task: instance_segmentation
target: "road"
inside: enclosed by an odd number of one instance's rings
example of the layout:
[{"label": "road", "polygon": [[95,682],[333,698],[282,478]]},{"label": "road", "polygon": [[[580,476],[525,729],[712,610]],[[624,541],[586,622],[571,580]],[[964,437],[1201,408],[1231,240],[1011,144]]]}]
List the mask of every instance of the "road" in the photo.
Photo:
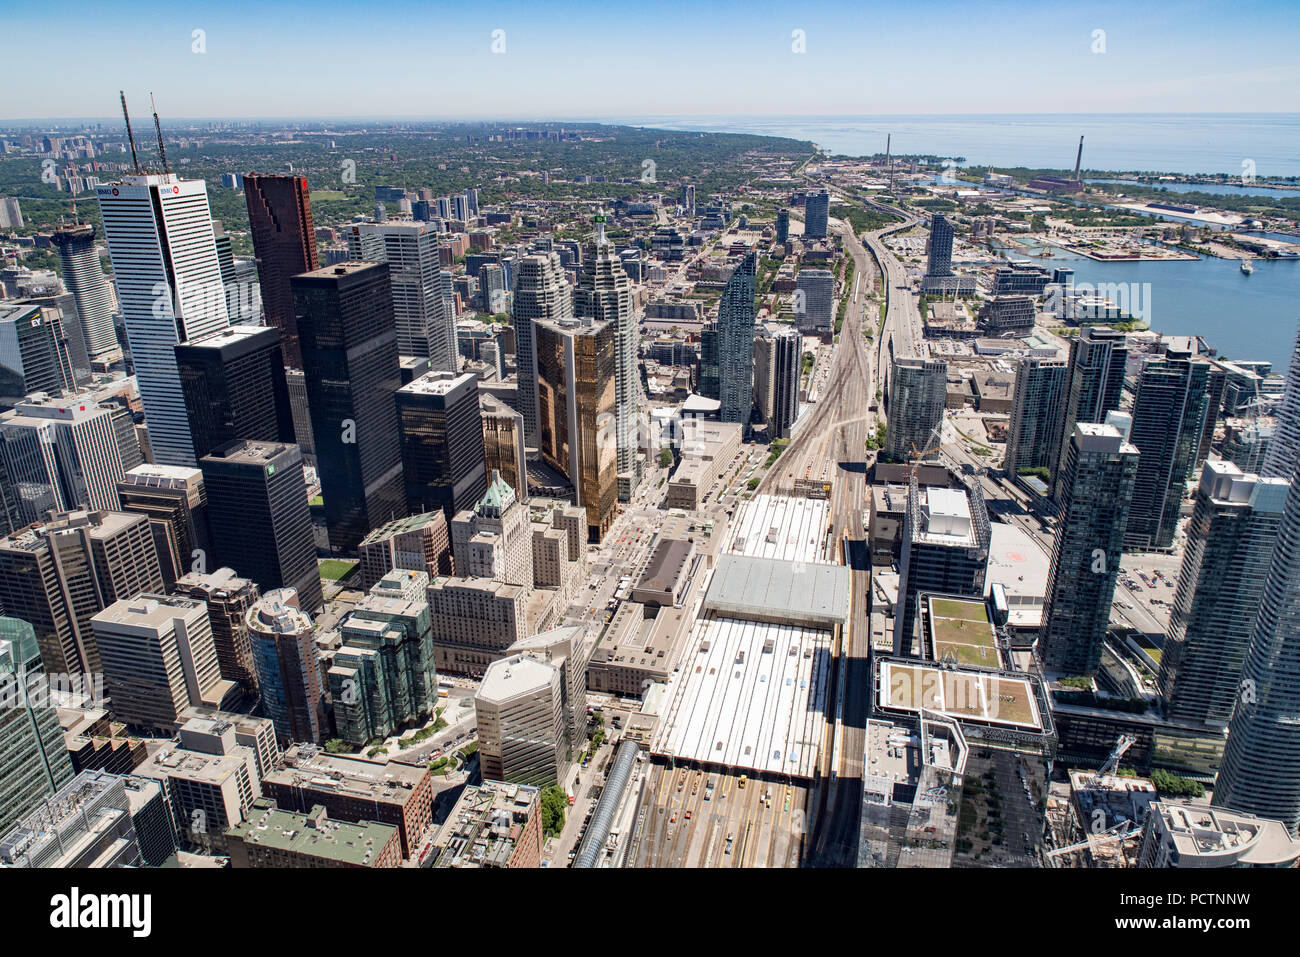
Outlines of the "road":
[{"label": "road", "polygon": [[663,868],[704,867],[788,867],[798,867],[804,843],[803,825],[808,795],[807,789],[796,784],[750,780],[741,788],[739,775],[655,765],[650,769],[644,804],[629,853],[628,866]]}]

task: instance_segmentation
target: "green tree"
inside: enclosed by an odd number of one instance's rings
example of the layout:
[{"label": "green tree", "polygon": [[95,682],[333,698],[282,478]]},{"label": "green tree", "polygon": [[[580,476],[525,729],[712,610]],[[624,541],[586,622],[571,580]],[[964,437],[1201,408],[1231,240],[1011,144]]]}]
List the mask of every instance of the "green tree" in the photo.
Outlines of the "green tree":
[{"label": "green tree", "polygon": [[658,456],[658,463],[661,468],[668,468],[672,466],[673,462],[673,454],[671,448],[665,447],[660,449]]},{"label": "green tree", "polygon": [[546,837],[555,836],[563,829],[568,801],[567,795],[563,789],[555,785],[543,789],[540,796],[543,828]]}]

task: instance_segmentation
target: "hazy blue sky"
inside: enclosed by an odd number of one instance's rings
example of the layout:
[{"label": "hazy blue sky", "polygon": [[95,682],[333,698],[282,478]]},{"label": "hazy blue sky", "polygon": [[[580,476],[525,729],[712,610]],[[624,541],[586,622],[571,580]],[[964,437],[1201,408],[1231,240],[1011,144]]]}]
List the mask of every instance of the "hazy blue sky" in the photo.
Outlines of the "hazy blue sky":
[{"label": "hazy blue sky", "polygon": [[[656,115],[1079,112],[1268,112],[1300,109],[1300,4],[1293,0],[1228,2],[966,3],[928,2],[619,2],[444,3],[235,0],[217,4],[0,1],[0,60],[4,81],[0,118],[115,117],[119,87],[143,111],[151,89],[166,117],[402,116],[556,118]],[[194,30],[205,30],[206,53],[192,53]],[[494,30],[504,30],[505,53],[492,53]],[[807,52],[792,52],[794,30],[803,30]],[[1095,30],[1104,30],[1105,53],[1093,53]]]}]

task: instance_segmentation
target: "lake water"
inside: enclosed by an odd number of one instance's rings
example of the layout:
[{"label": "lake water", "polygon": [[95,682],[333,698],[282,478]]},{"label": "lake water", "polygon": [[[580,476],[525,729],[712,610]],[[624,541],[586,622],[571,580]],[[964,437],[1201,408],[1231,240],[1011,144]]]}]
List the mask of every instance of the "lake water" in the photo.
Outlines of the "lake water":
[{"label": "lake water", "polygon": [[1101,262],[1056,249],[1052,258],[1031,260],[1049,270],[1055,265],[1067,265],[1075,270],[1075,283],[1137,283],[1142,287],[1143,305],[1149,305],[1151,329],[1166,335],[1201,335],[1226,358],[1270,361],[1279,374],[1287,368],[1300,320],[1300,260],[1255,260],[1253,275],[1243,275],[1238,261],[1205,258],[1194,261]]},{"label": "lake water", "polygon": [[842,116],[670,116],[619,118],[615,122],[672,129],[755,133],[809,140],[838,154],[857,156],[885,153],[887,134],[892,134],[893,154],[962,156],[970,166],[1072,169],[1080,136],[1084,135],[1083,169],[1124,172],[1203,173],[1242,174],[1244,161],[1252,161],[1258,178],[1300,176],[1300,113],[1278,114],[1024,114]]},{"label": "lake water", "polygon": [[1084,181],[1091,184],[1109,184],[1139,186],[1161,189],[1173,193],[1190,193],[1197,192],[1214,195],[1263,196],[1285,198],[1300,198],[1300,190],[1292,190],[1258,185],[1244,186],[1221,184],[1180,183],[1141,183],[1133,180],[1117,179],[1095,179],[1089,178]]}]

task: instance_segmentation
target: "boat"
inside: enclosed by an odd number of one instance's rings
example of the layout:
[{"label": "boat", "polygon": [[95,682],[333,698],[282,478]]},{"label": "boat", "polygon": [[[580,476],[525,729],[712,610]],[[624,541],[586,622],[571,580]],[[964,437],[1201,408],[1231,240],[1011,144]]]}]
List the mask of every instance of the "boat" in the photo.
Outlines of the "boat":
[{"label": "boat", "polygon": [[1253,273],[1253,266],[1249,260],[1242,260],[1240,267],[1242,273],[1246,275]]}]

